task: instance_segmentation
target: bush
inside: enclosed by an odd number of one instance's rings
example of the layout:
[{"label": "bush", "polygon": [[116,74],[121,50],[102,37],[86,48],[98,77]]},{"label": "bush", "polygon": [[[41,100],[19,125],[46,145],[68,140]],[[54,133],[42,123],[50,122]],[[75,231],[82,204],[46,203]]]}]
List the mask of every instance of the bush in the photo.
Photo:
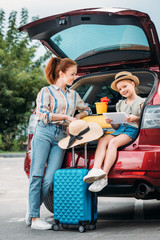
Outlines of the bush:
[{"label": "bush", "polygon": [[[39,58],[35,61],[36,51],[40,44],[35,43],[33,44],[25,33],[22,33],[17,30],[17,12],[13,11],[9,14],[8,23],[8,27],[5,18],[5,12],[0,8],[0,109],[1,113],[0,118],[0,131],[1,137],[0,148],[3,150],[18,150],[24,148],[23,144],[26,140],[25,141],[26,137],[23,132],[26,127],[28,123],[29,117],[33,109],[33,105],[35,101],[37,94],[41,88],[47,84],[47,82],[44,76],[43,65],[50,56],[47,52],[44,56]],[[28,9],[22,9],[21,12],[20,25],[25,25],[28,21]]]},{"label": "bush", "polygon": [[26,150],[26,143],[25,145],[27,138],[27,136],[20,136],[17,138],[12,138],[11,136],[7,135],[3,139],[1,134],[0,133],[0,150],[5,151],[11,151],[15,152],[22,151]]},{"label": "bush", "polygon": [[2,149],[2,135],[0,133],[0,149]]}]

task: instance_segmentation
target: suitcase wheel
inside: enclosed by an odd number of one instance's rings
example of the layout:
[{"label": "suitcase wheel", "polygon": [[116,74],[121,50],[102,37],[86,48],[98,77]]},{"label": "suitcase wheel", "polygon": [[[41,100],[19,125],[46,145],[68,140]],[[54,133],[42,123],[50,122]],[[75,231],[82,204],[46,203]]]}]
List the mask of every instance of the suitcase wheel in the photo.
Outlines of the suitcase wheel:
[{"label": "suitcase wheel", "polygon": [[58,231],[60,228],[58,224],[54,224],[53,223],[52,228],[54,231]]},{"label": "suitcase wheel", "polygon": [[95,230],[96,228],[96,224],[90,224],[89,227],[90,230]]},{"label": "suitcase wheel", "polygon": [[80,227],[79,225],[79,232],[81,233],[86,232],[86,227],[81,225]]}]

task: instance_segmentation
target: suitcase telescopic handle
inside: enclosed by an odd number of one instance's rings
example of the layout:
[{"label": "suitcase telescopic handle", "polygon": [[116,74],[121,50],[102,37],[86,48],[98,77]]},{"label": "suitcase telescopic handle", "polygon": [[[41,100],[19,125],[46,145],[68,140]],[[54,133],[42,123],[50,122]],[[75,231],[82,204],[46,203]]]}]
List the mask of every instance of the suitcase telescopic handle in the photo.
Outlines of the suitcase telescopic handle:
[{"label": "suitcase telescopic handle", "polygon": [[75,150],[73,146],[72,148],[72,167],[76,166],[75,165]]},{"label": "suitcase telescopic handle", "polygon": [[[87,169],[87,143],[85,143],[84,146],[84,158],[85,166]],[[72,151],[72,167],[76,166],[75,165],[75,150],[73,146]]]},{"label": "suitcase telescopic handle", "polygon": [[84,148],[84,158],[85,166],[87,169],[87,143],[85,143]]}]

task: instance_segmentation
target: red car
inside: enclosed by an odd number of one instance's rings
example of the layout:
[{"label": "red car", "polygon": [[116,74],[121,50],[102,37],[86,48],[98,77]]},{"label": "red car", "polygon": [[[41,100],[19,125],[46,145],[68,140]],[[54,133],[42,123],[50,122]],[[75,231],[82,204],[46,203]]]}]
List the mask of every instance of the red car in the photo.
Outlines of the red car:
[{"label": "red car", "polygon": [[[119,93],[112,90],[110,85],[113,80],[116,73],[123,70],[130,71],[140,79],[140,84],[138,88],[138,94],[146,99],[141,116],[139,130],[136,138],[127,145],[119,148],[116,162],[112,168],[109,175],[109,185],[99,193],[99,196],[115,196],[134,197],[138,199],[160,199],[160,68],[160,45],[155,27],[149,16],[145,13],[128,9],[111,9],[96,8],[92,9],[82,9],[52,16],[38,20],[21,27],[20,30],[28,32],[31,39],[37,39],[51,51],[56,55],[62,58],[67,57],[74,59],[78,65],[78,77],[71,88],[77,90],[84,101],[89,104],[93,112],[93,116],[86,117],[85,121],[95,121],[99,122],[107,134],[113,131],[112,127],[106,125],[103,116],[96,114],[95,102],[99,102],[101,97],[107,97],[111,100],[108,104],[108,112],[115,111],[115,105],[121,97]],[[28,147],[28,151],[26,155],[24,167],[27,174],[29,177],[31,156],[31,147],[30,143],[33,136],[35,127],[37,123],[35,111],[31,116],[29,124]],[[88,167],[92,169],[97,141],[88,143]],[[80,166],[84,166],[84,158],[83,145],[76,148],[76,163]],[[64,161],[63,168],[71,166],[71,150],[67,150]],[[52,190],[45,201],[46,207],[53,212]]]}]

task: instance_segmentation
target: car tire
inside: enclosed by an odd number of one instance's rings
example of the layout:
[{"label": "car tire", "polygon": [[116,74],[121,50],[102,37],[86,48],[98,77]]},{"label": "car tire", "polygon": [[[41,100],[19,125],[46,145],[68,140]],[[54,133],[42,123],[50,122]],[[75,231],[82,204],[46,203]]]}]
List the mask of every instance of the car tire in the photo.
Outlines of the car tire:
[{"label": "car tire", "polygon": [[53,190],[51,190],[48,194],[44,201],[44,204],[47,209],[52,213],[54,212],[53,207]]}]

